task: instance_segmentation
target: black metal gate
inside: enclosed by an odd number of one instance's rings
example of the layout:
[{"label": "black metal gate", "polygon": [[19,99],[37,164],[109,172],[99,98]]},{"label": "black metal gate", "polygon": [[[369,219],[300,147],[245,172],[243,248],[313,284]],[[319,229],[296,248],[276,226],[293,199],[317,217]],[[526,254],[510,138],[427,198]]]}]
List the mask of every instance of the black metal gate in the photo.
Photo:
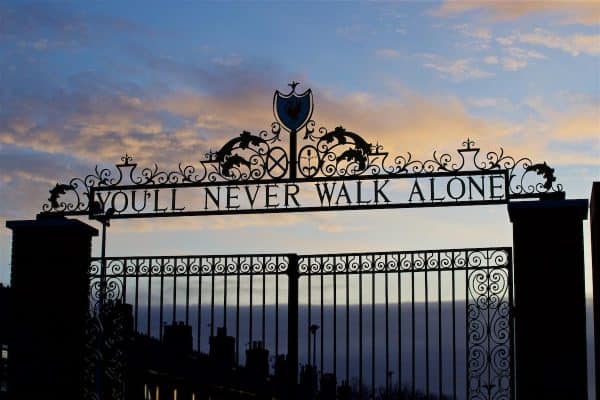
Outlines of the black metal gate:
[{"label": "black metal gate", "polygon": [[208,393],[225,398],[251,398],[256,395],[266,398],[335,399],[512,399],[512,261],[510,247],[438,250],[308,255],[300,256],[283,254],[152,257],[110,257],[105,259],[105,276],[102,258],[93,260],[91,267],[92,305],[99,306],[102,288],[106,286],[102,321],[106,355],[100,354],[96,360],[103,359],[105,394],[110,387],[111,397],[157,399],[200,399]]}]

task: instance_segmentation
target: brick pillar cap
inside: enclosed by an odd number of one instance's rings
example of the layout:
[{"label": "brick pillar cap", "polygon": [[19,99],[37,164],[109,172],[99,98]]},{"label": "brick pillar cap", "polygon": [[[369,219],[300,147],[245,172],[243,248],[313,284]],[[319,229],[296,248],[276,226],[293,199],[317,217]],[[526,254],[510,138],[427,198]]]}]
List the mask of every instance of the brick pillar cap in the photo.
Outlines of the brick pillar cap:
[{"label": "brick pillar cap", "polygon": [[511,222],[528,218],[539,218],[541,217],[548,218],[548,212],[551,211],[553,212],[552,218],[557,218],[569,216],[571,218],[577,218],[583,220],[587,219],[588,211],[588,199],[571,199],[569,200],[547,200],[525,201],[516,201],[508,203],[508,212]]},{"label": "brick pillar cap", "polygon": [[21,229],[50,228],[72,228],[79,229],[85,233],[87,233],[91,236],[98,236],[99,231],[95,228],[77,219],[68,219],[63,216],[40,216],[39,214],[36,220],[18,220],[6,221],[6,227],[12,230]]}]

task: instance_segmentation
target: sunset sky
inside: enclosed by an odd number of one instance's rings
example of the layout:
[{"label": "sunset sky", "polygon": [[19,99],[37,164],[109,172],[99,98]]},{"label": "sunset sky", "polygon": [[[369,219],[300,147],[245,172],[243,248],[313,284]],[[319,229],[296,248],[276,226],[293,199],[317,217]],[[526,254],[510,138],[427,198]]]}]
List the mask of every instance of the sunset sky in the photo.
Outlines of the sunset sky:
[{"label": "sunset sky", "polygon": [[[0,282],[9,283],[10,233],[4,226],[6,220],[35,218],[54,184],[92,172],[95,165],[113,166],[126,151],[140,164],[171,168],[181,162],[193,164],[243,130],[255,132],[268,128],[273,120],[272,97],[275,89],[287,92],[289,81],[300,81],[299,91],[313,88],[316,126],[343,126],[384,147],[393,154],[411,152],[416,159],[428,159],[434,151],[454,152],[468,136],[484,151],[504,149],[506,154],[552,165],[569,198],[589,198],[592,182],[600,178],[600,2],[363,2],[243,2],[46,2],[39,4],[5,1],[0,8]],[[208,217],[115,222],[108,232],[108,255],[292,252],[304,253],[512,245],[512,233],[505,205],[476,207],[310,214]]]}]

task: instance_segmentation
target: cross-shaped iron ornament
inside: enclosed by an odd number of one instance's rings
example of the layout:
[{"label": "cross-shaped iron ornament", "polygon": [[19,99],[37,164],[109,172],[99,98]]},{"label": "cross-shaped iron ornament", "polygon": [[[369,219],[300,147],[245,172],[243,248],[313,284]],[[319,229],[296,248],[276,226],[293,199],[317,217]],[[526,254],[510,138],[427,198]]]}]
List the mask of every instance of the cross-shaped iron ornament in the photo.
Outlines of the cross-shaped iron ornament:
[{"label": "cross-shaped iron ornament", "polygon": [[292,82],[287,85],[290,86],[292,88],[292,92],[294,92],[297,85],[299,85],[300,82],[295,81],[293,80]]},{"label": "cross-shaped iron ornament", "polygon": [[464,151],[465,150],[476,150],[470,146],[475,145],[475,142],[468,137],[467,138],[466,140],[462,142],[463,147],[465,147]]},{"label": "cross-shaped iron ornament", "polygon": [[126,153],[125,154],[125,155],[121,157],[121,161],[122,161],[124,166],[129,166],[131,161],[133,161],[133,157],[132,157]]}]

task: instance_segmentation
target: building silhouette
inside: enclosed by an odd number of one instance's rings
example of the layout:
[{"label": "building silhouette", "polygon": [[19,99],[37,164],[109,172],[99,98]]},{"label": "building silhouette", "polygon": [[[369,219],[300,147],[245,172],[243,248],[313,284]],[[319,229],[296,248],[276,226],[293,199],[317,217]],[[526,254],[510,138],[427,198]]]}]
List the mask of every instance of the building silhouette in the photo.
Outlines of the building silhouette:
[{"label": "building silhouette", "polygon": [[[271,358],[270,353],[261,340],[249,343],[245,351],[245,362],[243,366],[236,364],[236,338],[228,335],[225,327],[217,327],[215,335],[209,337],[209,354],[193,350],[193,328],[181,321],[174,321],[163,326],[162,340],[136,332],[133,328],[132,305],[113,302],[105,306],[104,340],[113,345],[105,347],[104,368],[110,370],[104,377],[105,392],[101,399],[109,399],[122,388],[126,400],[176,400],[286,399],[289,391],[288,377],[289,367],[287,358],[284,354]],[[300,373],[300,380],[297,390],[300,399],[310,400],[354,398],[355,393],[345,384],[338,386],[335,375],[321,372],[313,365],[302,365]]]}]

